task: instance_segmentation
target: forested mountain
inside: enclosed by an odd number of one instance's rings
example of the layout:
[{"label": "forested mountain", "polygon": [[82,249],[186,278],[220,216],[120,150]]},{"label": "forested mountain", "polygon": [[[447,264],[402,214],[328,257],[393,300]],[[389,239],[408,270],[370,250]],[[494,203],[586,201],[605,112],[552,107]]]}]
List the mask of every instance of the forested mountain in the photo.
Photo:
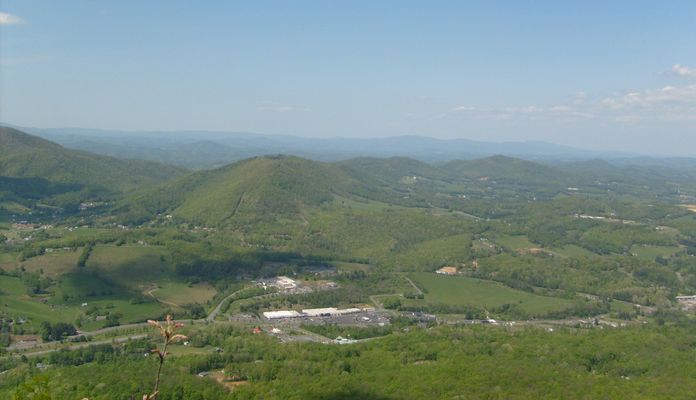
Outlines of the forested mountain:
[{"label": "forested mountain", "polygon": [[333,200],[334,195],[350,196],[355,195],[366,196],[378,190],[365,186],[335,165],[313,161],[291,156],[267,156],[248,159],[214,170],[197,172],[165,184],[160,187],[128,199],[125,208],[133,215],[141,214],[146,216],[165,211],[185,220],[212,225],[225,224],[236,218],[241,220],[296,216],[306,207],[317,206]]},{"label": "forested mountain", "polygon": [[139,160],[123,160],[64,148],[57,144],[15,129],[2,127],[0,132],[0,210],[7,212],[29,212],[38,202],[59,207],[50,212],[56,212],[62,208],[75,209],[80,202],[86,200],[108,198],[146,186],[154,185],[186,172],[180,168]]},{"label": "forested mountain", "polygon": [[452,177],[475,179],[483,181],[492,181],[514,184],[523,186],[528,185],[563,185],[569,180],[570,175],[556,168],[530,161],[499,155],[473,160],[456,160],[442,165],[442,169],[446,171]]},{"label": "forested mountain", "polygon": [[15,129],[2,127],[0,131],[0,176],[28,178],[44,178],[55,182],[83,184],[111,191],[129,191],[144,185],[154,184],[184,173],[182,169],[161,164],[138,160],[123,160],[64,148],[57,144],[25,133]]},{"label": "forested mountain", "polygon": [[447,175],[446,172],[432,165],[413,159],[405,157],[377,158],[369,157],[361,157],[340,162],[336,164],[355,177],[365,179],[373,178],[384,182],[397,183],[405,179],[410,178],[444,179]]},{"label": "forested mountain", "polygon": [[310,138],[287,135],[216,131],[122,131],[76,128],[19,128],[31,133],[59,143],[66,147],[123,158],[135,158],[172,164],[194,169],[213,168],[249,157],[273,154],[288,154],[315,160],[334,162],[359,157],[408,157],[427,162],[445,162],[450,160],[482,158],[498,154],[537,160],[584,160],[596,157],[626,157],[623,153],[590,151],[536,141],[514,142],[490,142],[462,139],[438,139],[420,136],[398,136],[379,138]]}]

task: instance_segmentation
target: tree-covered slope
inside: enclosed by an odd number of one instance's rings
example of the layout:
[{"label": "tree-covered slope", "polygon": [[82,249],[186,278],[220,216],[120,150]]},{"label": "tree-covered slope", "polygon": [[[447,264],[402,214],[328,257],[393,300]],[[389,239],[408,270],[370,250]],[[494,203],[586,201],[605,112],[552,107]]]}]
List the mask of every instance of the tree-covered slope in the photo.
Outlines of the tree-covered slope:
[{"label": "tree-covered slope", "polygon": [[297,217],[305,207],[315,207],[334,199],[334,195],[345,196],[368,196],[373,189],[353,178],[335,165],[317,162],[290,156],[270,156],[248,159],[214,170],[197,172],[132,197],[127,201],[123,210],[127,210],[132,218],[146,217],[155,213],[167,212],[183,220],[210,225],[224,224],[236,219],[242,221],[280,217]]},{"label": "tree-covered slope", "polygon": [[472,160],[459,160],[446,163],[441,167],[454,179],[475,179],[520,185],[538,186],[557,185],[563,185],[572,178],[570,174],[555,168],[541,164],[525,160],[504,156],[495,156],[487,158]]},{"label": "tree-covered slope", "polygon": [[12,128],[0,127],[0,176],[19,178],[43,178],[53,182],[85,185],[108,192],[120,192],[133,190],[143,186],[155,184],[183,173],[181,169],[156,163],[134,160],[122,160],[106,156],[97,155],[86,152],[66,149],[55,143],[33,136]]},{"label": "tree-covered slope", "polygon": [[336,164],[353,176],[359,179],[374,179],[382,182],[393,183],[403,182],[409,180],[417,180],[418,178],[433,179],[443,179],[446,175],[443,171],[434,166],[414,159],[403,157],[381,158],[365,157],[361,157],[340,162]]}]

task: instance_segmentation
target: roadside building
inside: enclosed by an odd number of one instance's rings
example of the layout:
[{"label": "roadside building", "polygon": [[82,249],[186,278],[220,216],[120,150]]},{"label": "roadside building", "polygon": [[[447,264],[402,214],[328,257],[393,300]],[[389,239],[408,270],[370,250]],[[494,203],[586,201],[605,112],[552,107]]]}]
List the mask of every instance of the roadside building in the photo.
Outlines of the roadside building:
[{"label": "roadside building", "polygon": [[272,319],[293,318],[297,317],[300,315],[297,311],[289,310],[283,310],[281,311],[271,311],[263,312],[264,317],[268,319]]},{"label": "roadside building", "polygon": [[305,309],[301,310],[303,314],[309,317],[317,317],[328,316],[339,315],[338,309],[334,307],[327,308]]}]

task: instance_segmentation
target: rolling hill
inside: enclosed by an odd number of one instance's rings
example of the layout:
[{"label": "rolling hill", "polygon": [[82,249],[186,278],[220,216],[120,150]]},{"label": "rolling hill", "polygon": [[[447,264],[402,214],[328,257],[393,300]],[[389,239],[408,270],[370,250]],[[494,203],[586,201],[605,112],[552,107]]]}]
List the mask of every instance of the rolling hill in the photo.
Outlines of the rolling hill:
[{"label": "rolling hill", "polygon": [[251,158],[213,170],[197,172],[167,183],[155,189],[143,192],[128,199],[122,209],[127,211],[133,219],[166,212],[184,220],[210,225],[226,224],[231,222],[282,217],[296,217],[307,207],[315,207],[333,200],[335,195],[344,196],[369,196],[374,189],[357,180],[335,165],[308,160],[292,156],[280,155]]},{"label": "rolling hill", "polygon": [[111,198],[148,185],[155,185],[165,180],[183,173],[182,169],[155,163],[135,160],[122,160],[81,151],[66,149],[57,144],[12,128],[1,127],[0,132],[0,215],[30,214],[37,207],[47,210],[46,206],[55,206],[47,212],[53,213],[68,210],[76,210],[79,203],[85,200],[97,198]]},{"label": "rolling hill", "polygon": [[147,185],[155,184],[183,173],[183,169],[156,163],[137,160],[123,160],[65,148],[55,143],[33,136],[12,128],[0,127],[0,176],[19,178],[41,178],[58,183],[79,184],[100,189],[106,192],[126,192]]},{"label": "rolling hill", "polygon": [[445,178],[446,173],[438,168],[429,164],[413,159],[405,157],[378,158],[370,157],[361,157],[340,162],[336,164],[353,176],[359,179],[374,179],[382,182],[391,184],[403,182],[405,178],[410,178],[441,179]]},{"label": "rolling hill", "polygon": [[499,155],[473,160],[460,160],[448,162],[440,167],[452,178],[456,179],[483,180],[525,186],[562,186],[573,178],[571,174],[549,166],[530,161]]}]

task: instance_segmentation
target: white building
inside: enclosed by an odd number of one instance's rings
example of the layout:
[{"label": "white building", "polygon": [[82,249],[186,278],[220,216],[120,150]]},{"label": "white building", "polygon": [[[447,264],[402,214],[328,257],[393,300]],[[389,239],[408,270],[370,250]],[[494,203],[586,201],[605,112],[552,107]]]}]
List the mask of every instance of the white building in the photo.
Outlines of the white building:
[{"label": "white building", "polygon": [[264,317],[268,319],[272,319],[293,318],[297,317],[300,315],[297,311],[289,310],[283,310],[281,311],[271,311],[263,312]]},{"label": "white building", "polygon": [[343,309],[337,310],[339,314],[343,315],[345,314],[349,314],[358,313],[362,311],[358,308],[346,308],[348,309]]},{"label": "white building", "polygon": [[297,288],[297,284],[296,281],[286,276],[278,276],[275,284],[278,288],[288,290]]},{"label": "white building", "polygon": [[338,309],[334,307],[330,307],[328,308],[305,309],[301,310],[304,315],[311,317],[316,317],[325,316],[338,315],[339,313]]}]

